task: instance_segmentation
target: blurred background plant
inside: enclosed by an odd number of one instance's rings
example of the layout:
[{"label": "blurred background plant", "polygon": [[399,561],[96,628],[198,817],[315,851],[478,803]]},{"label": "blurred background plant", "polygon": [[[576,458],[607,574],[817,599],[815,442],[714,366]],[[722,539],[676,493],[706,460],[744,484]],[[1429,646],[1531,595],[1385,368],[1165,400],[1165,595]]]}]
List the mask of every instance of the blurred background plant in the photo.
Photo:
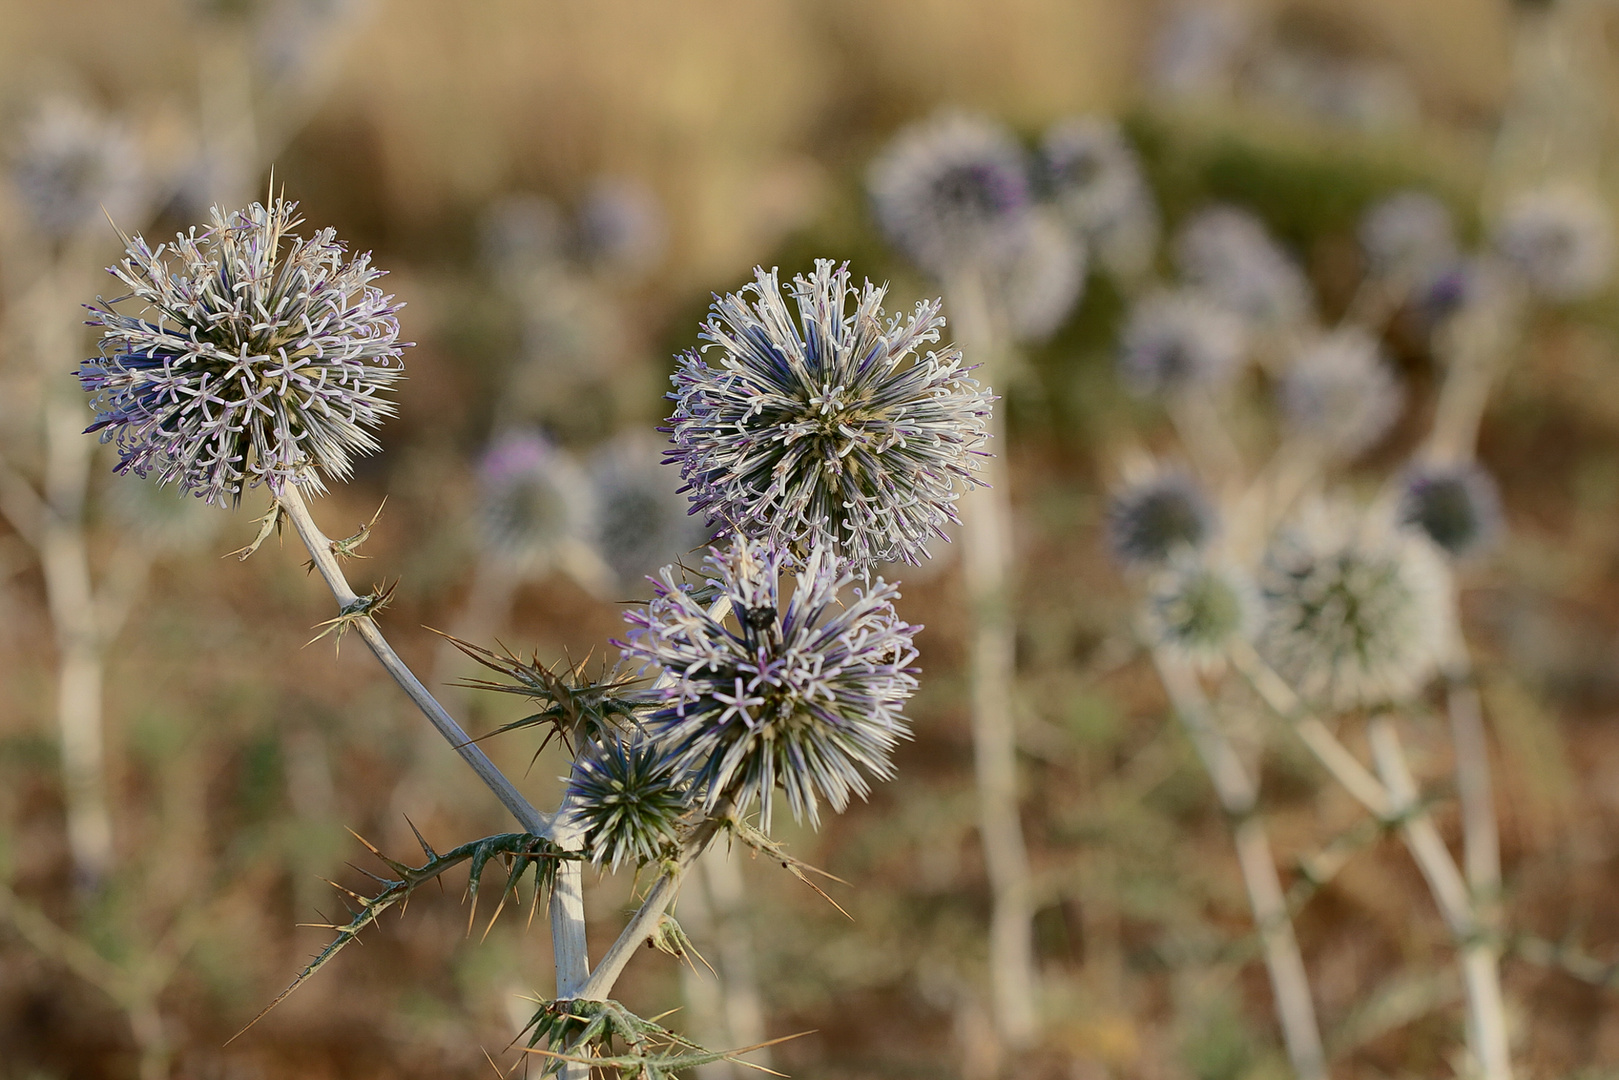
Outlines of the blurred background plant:
[{"label": "blurred background plant", "polygon": [[[640,964],[620,991],[645,1016],[683,1002],[709,1045],[734,1046],[814,1027],[820,1033],[771,1049],[776,1067],[797,1076],[1261,1077],[1294,1074],[1286,1023],[1276,1019],[1277,919],[1255,914],[1259,835],[1267,848],[1331,1076],[1442,1075],[1466,1067],[1468,983],[1456,955],[1477,940],[1499,951],[1506,1034],[1518,1076],[1600,1076],[1618,1068],[1619,684],[1614,677],[1619,418],[1612,231],[1619,11],[1602,1],[500,4],[450,8],[418,1],[0,5],[0,1076],[473,1075],[530,1017],[552,959],[543,936],[503,919],[480,941],[455,896],[422,895],[230,1047],[220,1048],[320,946],[327,877],[358,886],[345,826],[401,852],[414,844],[404,813],[440,848],[499,826],[497,808],[457,797],[460,769],[357,648],[296,650],[329,607],[273,542],[257,558],[208,564],[252,539],[248,514],[229,516],[110,473],[69,373],[91,348],[78,305],[122,246],[100,209],[127,232],[164,235],[266,189],[270,165],[315,224],[373,251],[408,305],[410,372],[383,454],[361,462],[325,515],[363,525],[387,498],[368,556],[399,575],[390,624],[498,640],[545,660],[582,659],[621,625],[616,602],[648,594],[638,575],[691,548],[701,524],[666,515],[679,483],[646,433],[666,415],[673,354],[691,343],[710,294],[743,285],[753,263],[806,272],[817,255],[891,285],[891,311],[945,291],[950,336],[987,367],[1006,410],[995,493],[967,496],[951,560],[972,559],[973,501],[989,498],[1000,561],[900,575],[928,679],[897,779],[816,835],[781,830],[793,852],[854,884],[829,887],[852,922],[769,867],[735,856],[699,873],[681,923],[722,976]],[[1264,644],[1265,597],[1278,591],[1253,572],[1284,506],[1330,482],[1391,519],[1419,523],[1447,552],[1465,648],[1437,655],[1397,721],[1416,804],[1468,885],[1461,901],[1486,932],[1456,941],[1414,860],[1336,786],[1202,634],[1234,624],[1258,633],[1262,655],[1304,690],[1304,671]],[[890,245],[867,171],[909,125],[970,115],[1028,172],[1009,249],[1024,254],[970,282],[918,247]],[[1109,492],[1181,466],[1217,519],[1211,558],[1127,574]],[[482,744],[538,803],[555,804],[565,765],[519,733]],[[1185,693],[1200,690],[1259,812],[1209,781]],[[472,673],[469,661],[414,633],[399,644],[437,690]],[[455,710],[478,735],[522,716],[523,702],[468,692]],[[598,937],[633,903],[629,874],[607,877],[585,911]],[[1351,717],[1329,729],[1375,774],[1373,724]],[[491,467],[503,447],[564,464],[543,469],[545,485]],[[1004,714],[985,730],[974,681],[996,684]],[[514,571],[478,580],[476,552],[504,551]]]}]

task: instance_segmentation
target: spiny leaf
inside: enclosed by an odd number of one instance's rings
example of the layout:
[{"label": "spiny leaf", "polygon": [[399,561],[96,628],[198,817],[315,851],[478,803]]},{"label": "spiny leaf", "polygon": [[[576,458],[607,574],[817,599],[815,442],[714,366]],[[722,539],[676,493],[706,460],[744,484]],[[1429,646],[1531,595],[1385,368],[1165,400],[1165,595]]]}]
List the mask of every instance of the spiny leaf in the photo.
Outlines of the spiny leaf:
[{"label": "spiny leaf", "polygon": [[306,643],[306,647],[330,634],[335,634],[335,640],[339,649],[342,638],[349,627],[362,618],[371,617],[390,603],[399,582],[397,578],[394,583],[385,587],[381,585],[374,586],[370,593],[360,596],[342,607],[338,616],[316,625],[324,628]]},{"label": "spiny leaf", "polygon": [[383,855],[375,845],[354,833],[362,844],[400,877],[396,879],[382,879],[383,889],[369,898],[330,881],[340,892],[360,902],[357,910],[351,909],[351,919],[345,924],[314,924],[337,932],[336,937],[317,954],[295,979],[229,1041],[240,1037],[332,959],[391,907],[404,903],[417,888],[463,862],[472,862],[472,884],[469,891],[476,896],[477,875],[495,855],[508,855],[515,860],[514,872],[508,877],[507,888],[515,888],[518,879],[529,866],[534,865],[537,890],[548,891],[554,879],[556,860],[577,857],[560,849],[545,838],[526,833],[508,833],[485,837],[459,846],[440,855],[432,855],[421,867],[412,867]]},{"label": "spiny leaf", "polygon": [[254,540],[244,547],[228,553],[223,557],[238,556],[239,561],[244,561],[256,552],[273,531],[279,531],[280,524],[284,517],[284,512],[279,501],[273,499],[269,510],[259,519],[260,529]]},{"label": "spiny leaf", "polygon": [[[341,539],[329,541],[330,550],[338,559],[353,558],[369,558],[358,553],[358,548],[367,541],[387,501],[386,495],[370,520],[360,526],[359,530],[351,536]],[[315,569],[315,559],[311,558],[305,564],[307,573]]]}]

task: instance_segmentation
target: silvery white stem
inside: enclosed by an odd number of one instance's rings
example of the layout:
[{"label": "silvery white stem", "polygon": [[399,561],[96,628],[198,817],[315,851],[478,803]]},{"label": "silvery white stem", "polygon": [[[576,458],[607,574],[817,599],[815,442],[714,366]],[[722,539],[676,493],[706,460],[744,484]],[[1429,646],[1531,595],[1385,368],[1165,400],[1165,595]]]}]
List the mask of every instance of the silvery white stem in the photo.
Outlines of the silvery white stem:
[{"label": "silvery white stem", "polygon": [[[388,673],[528,833],[548,837],[552,836],[552,817],[536,809],[514,786],[451,717],[391,647],[373,620],[365,616],[356,620],[354,627]],[[279,497],[280,508],[287,514],[341,609],[360,599],[347,580],[333,552],[331,540],[323,534],[313,520],[297,486],[289,483]]]},{"label": "silvery white stem", "polygon": [[1235,820],[1234,839],[1239,865],[1262,946],[1276,1011],[1291,1064],[1299,1080],[1326,1080],[1325,1056],[1305,966],[1293,927],[1263,820],[1255,811],[1259,784],[1243,764],[1226,735],[1219,728],[1193,672],[1185,665],[1154,649],[1153,658],[1178,718],[1186,729],[1212,781],[1222,809]]},{"label": "silvery white stem", "polygon": [[[986,461],[982,477],[989,486],[971,491],[962,498],[962,557],[970,618],[971,713],[982,844],[993,899],[989,945],[992,1001],[998,1035],[1009,1048],[1032,1043],[1038,1032],[1037,974],[1033,951],[1034,892],[1019,814],[1014,710],[1015,692],[1015,627],[1010,566],[1013,547],[1004,402],[993,410],[990,420],[992,456]],[[947,290],[947,304],[957,328],[957,339],[968,361],[982,365],[992,385],[1006,374],[993,315],[983,283],[968,273]]]},{"label": "silvery white stem", "polygon": [[1417,810],[1417,790],[1391,719],[1385,714],[1374,717],[1368,724],[1368,737],[1380,773],[1403,820],[1402,829],[1407,845],[1420,869],[1461,952],[1464,983],[1468,1002],[1467,1042],[1483,1080],[1511,1080],[1512,1070],[1505,1012],[1499,977],[1499,949],[1481,924],[1466,885],[1430,816]]}]

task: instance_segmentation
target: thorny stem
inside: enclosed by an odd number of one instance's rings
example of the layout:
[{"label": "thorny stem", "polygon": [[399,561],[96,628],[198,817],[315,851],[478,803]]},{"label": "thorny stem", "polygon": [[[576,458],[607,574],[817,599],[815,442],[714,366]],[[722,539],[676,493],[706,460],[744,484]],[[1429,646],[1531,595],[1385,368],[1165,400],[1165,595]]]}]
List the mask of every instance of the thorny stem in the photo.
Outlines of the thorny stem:
[{"label": "thorny stem", "polygon": [[[527,832],[552,839],[554,819],[535,808],[460,727],[396,653],[370,617],[357,618],[355,628],[384,668]],[[350,585],[333,552],[331,539],[323,534],[313,520],[296,484],[287,484],[279,496],[279,505],[289,518],[341,609],[350,605],[360,598]]]},{"label": "thorny stem", "polygon": [[[1015,630],[1012,612],[1012,531],[1004,408],[994,408],[989,423],[995,454],[987,459],[983,477],[988,487],[970,492],[963,500],[962,558],[970,613],[971,712],[982,846],[992,894],[990,957],[993,1010],[1000,1039],[1011,1048],[1030,1044],[1037,1032],[1036,974],[1032,938],[1034,894],[1027,852],[1019,816],[1014,708],[1015,692]],[[968,359],[982,365],[992,380],[1005,375],[1000,340],[984,283],[969,272],[945,290],[959,340]]]},{"label": "thorny stem", "polygon": [[589,1000],[604,1000],[636,951],[656,930],[659,920],[677,895],[682,881],[728,819],[731,808],[723,805],[698,825],[672,865],[666,868],[623,930],[607,951],[575,996]]},{"label": "thorny stem", "polygon": [[1255,811],[1259,784],[1246,769],[1226,735],[1218,727],[1194,673],[1183,664],[1155,649],[1152,656],[1173,706],[1205,766],[1224,812],[1236,820],[1233,832],[1239,864],[1262,946],[1277,1015],[1290,1061],[1299,1080],[1326,1080],[1325,1056],[1306,971],[1263,820]]}]

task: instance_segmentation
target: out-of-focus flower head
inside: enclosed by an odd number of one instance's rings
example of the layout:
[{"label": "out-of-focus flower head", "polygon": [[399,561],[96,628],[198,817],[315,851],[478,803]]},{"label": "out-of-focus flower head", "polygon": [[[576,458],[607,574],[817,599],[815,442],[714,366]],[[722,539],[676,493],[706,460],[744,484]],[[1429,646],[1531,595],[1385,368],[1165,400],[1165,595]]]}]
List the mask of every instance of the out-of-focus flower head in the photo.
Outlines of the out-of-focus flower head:
[{"label": "out-of-focus flower head", "polygon": [[756,269],[755,283],[716,300],[700,335],[717,366],[695,350],[684,355],[675,374],[668,461],[679,465],[695,509],[723,528],[802,554],[822,542],[863,569],[880,560],[918,562],[945,522],[955,520],[958,492],[974,483],[984,455],[991,398],[971,377],[955,347],[918,351],[939,341],[943,321],[939,301],[920,302],[911,317],[884,319],[884,289],[869,283],[855,290],[847,266],[819,259],[812,274],[793,278],[785,298],[775,270]]},{"label": "out-of-focus flower head", "polygon": [[483,257],[497,273],[518,276],[547,267],[559,261],[564,253],[566,229],[561,213],[553,202],[540,196],[527,194],[515,194],[498,199],[485,210],[480,225],[480,244]]},{"label": "out-of-focus flower head", "polygon": [[1587,298],[1605,287],[1613,272],[1615,256],[1614,222],[1610,208],[1592,192],[1573,184],[1551,185],[1520,194],[1508,203],[1495,229],[1494,246],[1536,293],[1555,301],[1573,301]]},{"label": "out-of-focus flower head", "polygon": [[1358,236],[1374,274],[1397,275],[1412,280],[1428,280],[1443,266],[1454,263],[1457,253],[1453,221],[1448,207],[1432,194],[1415,189],[1396,193],[1374,204],[1363,216],[1359,225]]},{"label": "out-of-focus flower head", "polygon": [[639,735],[608,737],[587,747],[574,763],[565,804],[576,822],[584,827],[584,849],[594,867],[615,870],[628,861],[638,866],[661,859],[679,848],[678,823],[690,806],[690,788],[673,758]]},{"label": "out-of-focus flower head", "polygon": [[1053,197],[1076,226],[1090,236],[1118,222],[1141,196],[1145,185],[1135,153],[1114,121],[1100,117],[1073,117],[1054,124],[1043,139],[1041,160],[1045,179]]},{"label": "out-of-focus flower head", "polygon": [[1159,92],[1179,97],[1207,99],[1228,95],[1232,92],[1239,59],[1251,36],[1250,17],[1242,8],[1229,3],[1192,0],[1175,6],[1153,43],[1148,72],[1149,83]]},{"label": "out-of-focus flower head", "polygon": [[1298,517],[1279,530],[1265,556],[1259,582],[1266,610],[1260,650],[1309,702],[1336,710],[1378,706],[1410,699],[1432,677],[1450,644],[1452,599],[1449,573],[1436,548],[1424,537],[1341,501],[1309,503]]},{"label": "out-of-focus flower head", "polygon": [[34,115],[25,122],[12,158],[12,182],[33,228],[52,239],[63,239],[87,228],[106,228],[104,212],[118,221],[134,209],[142,192],[144,167],[136,140],[123,124],[89,109],[73,98],[53,96],[40,102]]},{"label": "out-of-focus flower head", "polygon": [[1068,224],[1042,209],[1025,218],[1024,237],[1004,267],[998,291],[1005,305],[1007,319],[1012,336],[1019,341],[1038,342],[1048,339],[1058,330],[1078,302],[1084,290],[1088,253],[1084,243]]},{"label": "out-of-focus flower head", "polygon": [[1281,379],[1279,396],[1285,422],[1291,436],[1316,446],[1333,459],[1350,460],[1377,442],[1391,428],[1404,403],[1404,391],[1375,338],[1359,328],[1352,327],[1325,333],[1304,344]]},{"label": "out-of-focus flower head", "polygon": [[1398,516],[1403,523],[1421,530],[1434,543],[1452,557],[1463,558],[1489,547],[1500,535],[1503,525],[1499,490],[1493,478],[1484,468],[1472,462],[1449,464],[1415,464],[1404,474]]},{"label": "out-of-focus flower head", "polygon": [[[228,214],[215,208],[209,229],[184,233],[154,251],[139,235],[127,243],[127,255],[112,271],[129,295],[90,306],[90,324],[101,327],[100,356],[82,362],[77,373],[97,412],[91,430],[117,446],[118,470],[177,484],[213,502],[239,502],[244,487],[265,483],[278,494],[288,482],[323,491],[323,477],[347,478],[354,455],[373,452],[380,446],[370,432],[396,409],[380,396],[403,377],[395,302],[372,283],[383,273],[371,267],[368,254],[349,258],[331,228],[306,239],[296,236],[295,204],[279,199]],[[140,306],[132,315],[116,308],[131,301]]]},{"label": "out-of-focus flower head", "polygon": [[1223,658],[1231,642],[1253,638],[1261,622],[1261,605],[1255,584],[1238,569],[1181,552],[1151,578],[1143,614],[1144,626],[1151,642],[1199,666],[1213,665]]},{"label": "out-of-focus flower head", "polygon": [[1023,151],[1008,130],[992,120],[956,113],[944,113],[902,130],[871,166],[867,178],[877,218],[890,239],[922,268],[941,278],[969,269],[997,266],[1015,249],[1022,239],[1022,220],[1031,207],[1031,192]]},{"label": "out-of-focus flower head", "polygon": [[536,431],[512,431],[495,438],[478,463],[481,501],[479,519],[483,544],[489,553],[523,574],[542,574],[569,555],[570,547],[588,544],[595,524],[595,506],[590,482],[571,456]]},{"label": "out-of-focus flower head", "polygon": [[1198,552],[1207,547],[1218,527],[1218,517],[1212,504],[1198,483],[1182,471],[1154,472],[1113,494],[1108,510],[1107,533],[1111,550],[1121,563],[1135,567],[1159,567],[1180,551]]},{"label": "out-of-focus flower head", "polygon": [[1130,390],[1143,396],[1208,391],[1226,384],[1240,369],[1247,345],[1247,331],[1243,319],[1192,290],[1153,292],[1134,304],[1122,335],[1118,359],[1121,376]]},{"label": "out-of-focus flower head", "polygon": [[1214,206],[1196,213],[1182,228],[1173,245],[1176,264],[1186,281],[1216,302],[1261,325],[1293,324],[1307,317],[1311,309],[1310,288],[1297,264],[1277,245],[1258,218],[1246,211],[1230,206]]},{"label": "out-of-focus flower head", "polygon": [[627,178],[603,178],[596,181],[585,194],[577,213],[576,245],[580,259],[587,264],[629,273],[643,272],[656,265],[664,250],[666,233],[663,215],[655,196],[645,185]]},{"label": "out-of-focus flower head", "polygon": [[687,500],[681,495],[678,471],[660,461],[661,449],[654,440],[637,432],[617,437],[596,451],[589,464],[589,473],[595,493],[595,546],[622,588],[631,587],[666,564],[681,559],[707,538],[701,519],[689,513]]},{"label": "out-of-focus flower head", "polygon": [[900,621],[892,605],[898,590],[882,581],[855,586],[840,600],[856,578],[837,569],[837,558],[817,545],[787,582],[785,556],[756,541],[737,540],[728,550],[714,549],[704,561],[705,588],[699,590],[664,571],[652,601],[625,614],[630,631],[620,646],[627,658],[664,674],[650,692],[657,704],[644,722],[649,735],[692,779],[697,798],[708,812],[729,800],[740,814],[759,804],[762,828],[769,830],[775,789],[780,786],[796,819],[818,825],[821,799],[840,812],[853,794],[865,797],[871,779],[892,776],[891,751],[910,731],[901,709],[915,689],[913,636],[918,628]]}]

